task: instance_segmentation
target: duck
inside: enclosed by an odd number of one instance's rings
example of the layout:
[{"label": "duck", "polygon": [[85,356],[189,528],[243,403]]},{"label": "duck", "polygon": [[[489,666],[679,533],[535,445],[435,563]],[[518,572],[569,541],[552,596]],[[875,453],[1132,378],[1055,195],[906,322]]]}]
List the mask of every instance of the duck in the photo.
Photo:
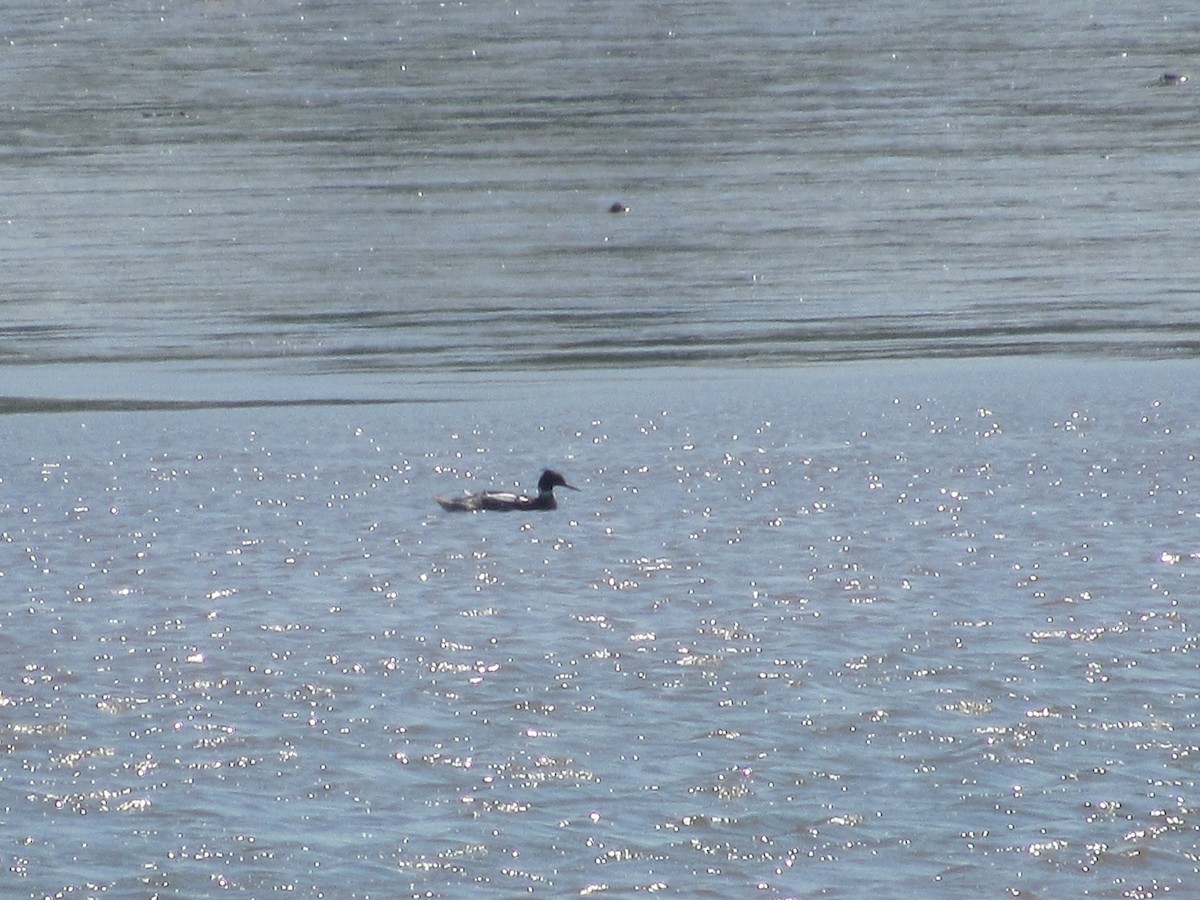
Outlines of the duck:
[{"label": "duck", "polygon": [[549,511],[557,508],[557,502],[553,491],[556,486],[578,491],[579,489],[567,482],[562,474],[550,469],[545,469],[538,480],[538,494],[534,497],[503,491],[487,491],[476,493],[468,493],[460,497],[435,497],[436,502],[446,511],[478,511],[482,510],[501,511]]}]

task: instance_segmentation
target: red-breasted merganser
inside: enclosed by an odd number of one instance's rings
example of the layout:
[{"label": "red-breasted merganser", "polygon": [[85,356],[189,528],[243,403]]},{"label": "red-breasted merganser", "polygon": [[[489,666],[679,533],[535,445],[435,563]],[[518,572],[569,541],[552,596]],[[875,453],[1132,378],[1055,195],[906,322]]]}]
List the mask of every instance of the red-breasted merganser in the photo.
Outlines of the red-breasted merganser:
[{"label": "red-breasted merganser", "polygon": [[449,498],[438,497],[434,498],[446,511],[476,511],[480,510],[511,511],[530,510],[534,511],[553,510],[558,507],[553,491],[554,487],[559,486],[578,491],[579,489],[568,483],[560,473],[546,468],[538,481],[538,493],[536,497],[525,496],[510,492],[490,491]]}]

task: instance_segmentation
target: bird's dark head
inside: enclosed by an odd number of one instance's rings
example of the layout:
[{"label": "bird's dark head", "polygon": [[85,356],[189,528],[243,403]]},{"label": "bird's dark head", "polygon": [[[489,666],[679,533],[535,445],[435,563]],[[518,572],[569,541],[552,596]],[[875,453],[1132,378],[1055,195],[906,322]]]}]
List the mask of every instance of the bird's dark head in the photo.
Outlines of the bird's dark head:
[{"label": "bird's dark head", "polygon": [[539,479],[538,486],[539,492],[548,492],[552,491],[554,487],[559,486],[578,491],[579,489],[568,483],[560,473],[546,468]]}]

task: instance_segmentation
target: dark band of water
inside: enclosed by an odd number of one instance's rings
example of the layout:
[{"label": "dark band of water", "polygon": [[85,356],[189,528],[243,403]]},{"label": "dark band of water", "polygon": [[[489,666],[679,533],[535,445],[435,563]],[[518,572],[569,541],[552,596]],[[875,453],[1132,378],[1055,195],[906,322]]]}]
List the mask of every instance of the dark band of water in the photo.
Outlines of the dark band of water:
[{"label": "dark band of water", "polygon": [[309,398],[329,395],[314,376],[396,377],[590,368],[1042,354],[1194,358],[1200,345],[1194,222],[1194,94],[1179,49],[1177,17],[1072,6],[1012,12],[958,4],[879,9],[805,4],[740,11],[667,3],[652,20],[609,5],[509,9],[370,3],[229,15],[210,5],[165,14],[122,8],[64,21],[33,8],[9,34],[3,215],[8,264],[0,325],[0,394],[65,397],[103,368],[104,395],[149,400],[194,399],[196,373],[205,375],[205,400],[246,400],[255,378],[310,376]]}]

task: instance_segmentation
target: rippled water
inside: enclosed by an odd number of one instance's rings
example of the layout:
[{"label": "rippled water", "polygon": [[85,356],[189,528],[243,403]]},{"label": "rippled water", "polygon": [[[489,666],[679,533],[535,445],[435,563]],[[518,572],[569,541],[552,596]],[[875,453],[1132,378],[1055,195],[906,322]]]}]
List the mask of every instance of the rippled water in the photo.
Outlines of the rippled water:
[{"label": "rippled water", "polygon": [[[1190,582],[1200,551],[1190,480],[1196,467],[1195,96],[1188,72],[1199,17],[1190,4],[669,3],[23,4],[1,26],[0,229],[7,249],[0,338],[0,896],[597,896],[1180,896],[1200,878],[1196,785],[1198,699]],[[580,486],[553,515],[445,515],[431,497],[486,486],[530,488],[546,464]]]},{"label": "rippled water", "polygon": [[[1156,896],[1195,884],[1200,836],[1196,812],[1197,694],[1192,576],[1200,554],[1194,498],[1197,408],[1188,365],[1052,365],[1039,377],[999,364],[838,368],[793,372],[664,379],[654,401],[613,400],[579,410],[574,387],[535,389],[532,403],[255,410],[13,416],[3,438],[2,541],[0,788],[4,894],[197,895],[222,891],[338,896],[682,895],[763,896]],[[553,514],[444,514],[430,497],[478,484],[530,484],[544,463],[559,465],[579,487]]]},{"label": "rippled water", "polygon": [[1198,15],[1191,4],[975,4],[473,3],[207,4],[32,5],[6,25],[3,226],[9,257],[0,348],[9,394],[97,399],[250,399],[295,397],[294,374],[308,376],[300,395],[406,397],[447,372],[750,360],[759,362],[1060,352],[1193,357],[1197,344],[1195,227],[1195,94],[1191,80],[1162,87],[1163,73],[1186,74]]}]

